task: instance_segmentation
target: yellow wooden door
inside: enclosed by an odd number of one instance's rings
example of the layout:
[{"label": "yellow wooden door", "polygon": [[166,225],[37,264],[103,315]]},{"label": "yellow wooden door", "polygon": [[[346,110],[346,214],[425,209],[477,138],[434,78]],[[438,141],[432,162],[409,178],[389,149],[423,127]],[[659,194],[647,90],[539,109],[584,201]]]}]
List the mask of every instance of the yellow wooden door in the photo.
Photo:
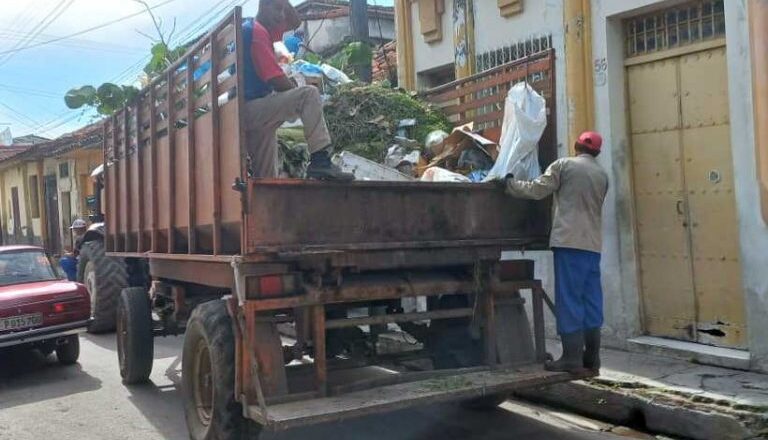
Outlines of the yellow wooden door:
[{"label": "yellow wooden door", "polygon": [[628,67],[632,160],[641,292],[645,331],[653,335],[695,341],[695,302],[689,238],[686,227],[685,192],[682,170],[681,121],[679,106],[679,59],[667,59]]},{"label": "yellow wooden door", "polygon": [[682,136],[684,171],[690,217],[691,250],[697,310],[697,338],[699,342],[714,345],[741,348],[746,346],[746,321],[741,274],[737,209],[735,201],[732,153],[730,135],[726,50],[725,46],[683,56],[680,61],[681,110],[683,127]]},{"label": "yellow wooden door", "polygon": [[629,66],[628,73],[635,203],[642,302],[645,330],[648,334],[735,348],[745,347],[746,326],[739,256],[738,222],[734,193],[728,103],[726,51],[725,46],[675,57]]}]

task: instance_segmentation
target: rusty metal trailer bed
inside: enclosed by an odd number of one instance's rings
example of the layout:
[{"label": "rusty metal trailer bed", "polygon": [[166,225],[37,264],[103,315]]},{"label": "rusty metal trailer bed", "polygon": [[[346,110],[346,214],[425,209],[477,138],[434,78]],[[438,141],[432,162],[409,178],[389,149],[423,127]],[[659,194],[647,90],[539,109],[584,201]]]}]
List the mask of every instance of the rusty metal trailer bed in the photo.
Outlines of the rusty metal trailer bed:
[{"label": "rusty metal trailer bed", "polygon": [[[244,148],[245,131],[241,122],[246,116],[243,97],[241,11],[238,7],[104,126],[106,249],[109,256],[127,261],[132,282],[121,294],[117,316],[120,369],[126,384],[147,380],[152,364],[152,336],[184,333],[183,392],[191,438],[233,438],[263,426],[279,429],[438,401],[472,399],[473,404],[494,404],[513,389],[573,379],[572,375],[544,372],[540,364],[545,360],[543,316],[548,299],[526,262],[500,263],[501,250],[545,249],[550,227],[549,203],[511,199],[492,184],[460,184],[369,182],[338,183],[292,180],[249,179],[249,161]],[[549,51],[525,69],[511,68],[492,84],[498,94],[507,82],[536,76],[552,78],[554,54]],[[384,351],[382,335],[395,328],[417,340],[414,349]],[[471,110],[476,86],[463,95],[458,81],[438,96],[461,100],[460,111]],[[531,292],[533,332],[524,310],[522,292]],[[543,158],[553,157],[555,146],[552,136],[542,146]],[[277,329],[289,323],[295,333],[289,341]],[[405,310],[406,298],[420,298],[422,305]],[[486,98],[477,102],[485,106],[493,100]]]}]

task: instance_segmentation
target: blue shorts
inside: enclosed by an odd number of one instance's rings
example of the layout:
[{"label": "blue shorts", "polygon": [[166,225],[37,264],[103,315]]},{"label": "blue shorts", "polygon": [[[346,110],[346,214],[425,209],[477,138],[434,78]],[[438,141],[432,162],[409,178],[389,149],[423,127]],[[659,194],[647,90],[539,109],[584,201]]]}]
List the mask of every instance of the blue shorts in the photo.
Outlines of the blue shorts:
[{"label": "blue shorts", "polygon": [[601,285],[600,266],[601,255],[595,252],[565,248],[553,248],[555,271],[555,310],[558,333],[562,335],[601,327],[603,323],[603,294]]}]

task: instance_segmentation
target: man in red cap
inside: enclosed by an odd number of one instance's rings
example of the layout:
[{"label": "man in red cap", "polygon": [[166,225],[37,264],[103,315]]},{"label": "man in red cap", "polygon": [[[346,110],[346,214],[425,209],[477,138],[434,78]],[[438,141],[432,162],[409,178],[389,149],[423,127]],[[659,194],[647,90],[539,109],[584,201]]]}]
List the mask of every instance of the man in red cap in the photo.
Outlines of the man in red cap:
[{"label": "man in red cap", "polygon": [[504,181],[505,191],[511,196],[538,200],[554,194],[554,215],[550,244],[554,254],[556,299],[555,303],[557,328],[562,341],[563,355],[558,361],[547,364],[546,368],[553,371],[579,372],[588,369],[598,373],[599,367],[600,329],[603,323],[602,294],[600,275],[602,206],[608,189],[608,176],[596,160],[601,150],[602,138],[598,133],[589,131],[581,134],[575,144],[576,156],[554,161],[543,174],[532,181],[520,181],[509,175]]}]

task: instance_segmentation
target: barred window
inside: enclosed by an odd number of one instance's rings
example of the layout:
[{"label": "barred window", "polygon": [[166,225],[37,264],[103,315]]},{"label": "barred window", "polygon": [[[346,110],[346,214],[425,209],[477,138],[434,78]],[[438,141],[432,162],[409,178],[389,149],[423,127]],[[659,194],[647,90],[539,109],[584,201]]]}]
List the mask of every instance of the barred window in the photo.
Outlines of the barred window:
[{"label": "barred window", "polygon": [[724,36],[725,32],[724,0],[703,0],[684,4],[680,6],[625,20],[624,25],[627,57],[639,56],[713,39]]},{"label": "barred window", "polygon": [[503,46],[495,49],[482,52],[476,56],[476,72],[482,72],[502,65],[552,48],[552,38],[550,34],[547,36],[535,37],[522,41]]}]

